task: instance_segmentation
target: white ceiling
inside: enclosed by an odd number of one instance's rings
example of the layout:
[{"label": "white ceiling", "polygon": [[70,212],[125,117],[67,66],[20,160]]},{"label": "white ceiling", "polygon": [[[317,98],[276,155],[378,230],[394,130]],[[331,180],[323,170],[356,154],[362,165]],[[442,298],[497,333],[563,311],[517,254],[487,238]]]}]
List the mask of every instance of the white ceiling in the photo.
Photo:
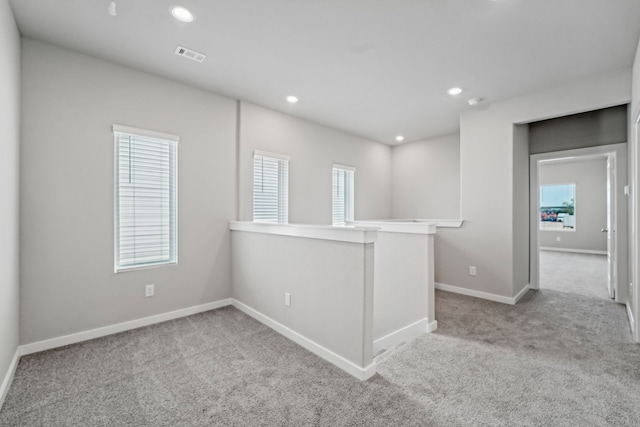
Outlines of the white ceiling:
[{"label": "white ceiling", "polygon": [[[640,35],[640,0],[180,0],[117,0],[117,17],[107,14],[109,0],[10,0],[22,34],[267,107],[388,144],[395,144],[394,136],[404,134],[407,142],[458,131],[460,112],[468,108],[467,99],[480,96],[488,103],[581,79],[631,67]],[[168,11],[175,3],[189,8],[197,18],[191,25],[175,21]],[[173,54],[178,44],[208,55],[202,65]],[[447,88],[459,85],[466,90],[455,98],[446,94]],[[292,93],[300,98],[299,104],[289,105],[284,98]]]}]

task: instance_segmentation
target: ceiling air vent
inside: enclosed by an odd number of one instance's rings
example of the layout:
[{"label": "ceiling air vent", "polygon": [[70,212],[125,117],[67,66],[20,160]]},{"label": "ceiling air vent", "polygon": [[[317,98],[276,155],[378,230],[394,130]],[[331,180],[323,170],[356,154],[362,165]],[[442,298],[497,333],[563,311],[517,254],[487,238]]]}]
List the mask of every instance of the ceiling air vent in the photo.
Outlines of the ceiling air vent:
[{"label": "ceiling air vent", "polygon": [[187,48],[180,46],[178,46],[175,51],[176,54],[183,57],[193,60],[200,63],[204,61],[206,59],[206,55]]}]

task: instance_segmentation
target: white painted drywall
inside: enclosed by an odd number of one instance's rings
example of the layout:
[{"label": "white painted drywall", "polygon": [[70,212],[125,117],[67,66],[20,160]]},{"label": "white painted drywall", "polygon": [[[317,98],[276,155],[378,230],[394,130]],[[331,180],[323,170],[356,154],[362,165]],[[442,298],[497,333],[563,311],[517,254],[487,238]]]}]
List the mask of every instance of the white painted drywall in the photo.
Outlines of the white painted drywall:
[{"label": "white painted drywall", "polygon": [[[527,181],[528,168],[514,168],[520,155],[513,145],[518,139],[514,125],[596,109],[630,102],[631,78],[629,70],[579,82],[492,104],[480,109],[461,112],[461,141],[460,145],[461,171],[461,217],[465,219],[463,227],[452,232],[446,248],[447,259],[437,265],[437,282],[507,297],[512,297],[527,284],[514,283],[514,278],[522,276],[514,271],[528,264],[527,250],[514,251],[515,247],[524,248],[528,240],[528,233],[514,231],[514,219],[524,208],[516,208],[516,204],[523,204],[526,200],[513,200],[514,183]],[[469,264],[477,266],[477,275],[471,277],[468,273]]]},{"label": "white painted drywall", "polygon": [[[201,90],[30,39],[23,39],[23,93],[21,185],[22,238],[21,279],[21,343],[28,343],[145,317],[228,298],[231,294],[229,221],[235,214],[235,101]],[[114,149],[112,123],[174,134],[181,137],[178,152],[178,264],[115,274],[113,265],[114,203]],[[144,298],[145,284],[155,284],[155,297]]]},{"label": "white painted drywall", "polygon": [[515,296],[529,284],[529,249],[530,245],[529,234],[530,223],[529,218],[529,132],[528,125],[513,125],[513,186],[512,190],[513,202],[513,266],[513,292]]},{"label": "white painted drywall", "polygon": [[640,43],[639,43],[634,62],[632,74],[632,100],[630,110],[630,116],[629,125],[630,129],[629,150],[629,166],[631,195],[630,200],[630,246],[630,260],[631,286],[629,299],[630,309],[634,319],[634,338],[636,342],[640,342],[640,293],[638,289],[640,277],[639,271],[640,257],[639,245],[640,237],[640,209],[639,205],[640,189],[640,175],[639,171],[640,161],[640,143],[639,139],[640,125],[636,122],[640,114]]},{"label": "white painted drywall", "polygon": [[[606,157],[595,159],[556,163],[541,163],[539,167],[539,185],[553,185],[575,183],[576,187],[575,202],[575,217],[576,225],[574,230],[559,231],[539,230],[539,243],[541,247],[606,252],[607,248],[606,234],[600,231],[607,226],[606,206],[607,200],[607,176]],[[556,241],[559,236],[560,241]]]},{"label": "white painted drywall", "polygon": [[[0,94],[0,133],[2,137],[0,141],[0,223],[0,386],[7,375],[19,343],[19,197],[20,105],[20,38],[8,0],[0,0]],[[0,388],[0,408],[2,404],[2,391]]]},{"label": "white painted drywall", "polygon": [[[373,281],[374,243],[356,243],[232,230],[233,298],[347,360],[361,368],[367,368],[372,362],[373,354]],[[285,291],[291,295],[290,307],[285,306]]]},{"label": "white painted drywall", "polygon": [[392,161],[392,218],[415,218],[460,219],[460,135],[456,133],[426,140],[394,146],[391,153]]},{"label": "white painted drywall", "polygon": [[375,244],[374,267],[374,341],[379,339],[417,322],[426,319],[429,323],[435,320],[433,309],[434,297],[433,271],[430,271],[433,245],[433,234],[416,234],[387,232],[381,231]]},{"label": "white painted drywall", "polygon": [[[421,141],[399,145],[392,148],[392,218],[401,219],[421,218],[446,219],[460,219],[460,135],[456,133]],[[451,259],[457,257],[463,248],[459,247],[451,240],[458,230],[439,228],[434,240],[435,282],[446,283],[449,263]]]},{"label": "white painted drywall", "polygon": [[284,114],[243,102],[241,106],[240,121],[241,125],[240,138],[239,174],[240,220],[252,222],[253,172],[253,151],[257,150],[290,155],[289,176],[289,223],[332,224],[331,205],[332,165],[336,163],[355,167],[355,219],[389,218],[391,185],[390,147]]}]

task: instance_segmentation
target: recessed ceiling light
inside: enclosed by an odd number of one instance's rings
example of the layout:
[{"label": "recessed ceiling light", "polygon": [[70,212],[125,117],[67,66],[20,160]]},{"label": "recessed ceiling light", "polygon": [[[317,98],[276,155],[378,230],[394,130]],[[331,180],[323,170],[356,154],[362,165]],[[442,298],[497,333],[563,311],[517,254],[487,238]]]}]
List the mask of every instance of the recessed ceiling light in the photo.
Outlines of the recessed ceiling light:
[{"label": "recessed ceiling light", "polygon": [[467,101],[470,106],[476,106],[480,104],[483,100],[482,98],[472,98]]},{"label": "recessed ceiling light", "polygon": [[288,102],[293,104],[298,102],[298,98],[295,96],[291,95],[286,97],[287,102]]},{"label": "recessed ceiling light", "polygon": [[449,95],[458,95],[463,92],[462,88],[458,87],[455,87],[448,89],[447,92]]},{"label": "recessed ceiling light", "polygon": [[404,136],[400,135],[399,135],[395,137],[395,139],[397,142],[401,142],[404,141]]},{"label": "recessed ceiling light", "polygon": [[183,7],[179,6],[176,6],[171,9],[171,13],[175,19],[179,20],[179,21],[188,23],[193,21],[194,17],[192,13],[187,9]]}]

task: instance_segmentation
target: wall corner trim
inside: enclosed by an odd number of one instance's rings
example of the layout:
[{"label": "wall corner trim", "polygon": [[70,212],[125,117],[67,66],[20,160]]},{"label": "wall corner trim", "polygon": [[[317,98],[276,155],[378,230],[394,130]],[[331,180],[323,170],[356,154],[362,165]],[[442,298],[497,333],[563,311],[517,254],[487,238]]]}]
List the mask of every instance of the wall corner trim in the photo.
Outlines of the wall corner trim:
[{"label": "wall corner trim", "polygon": [[361,367],[328,349],[311,340],[243,303],[235,299],[232,299],[232,305],[239,310],[294,342],[304,348],[336,366],[351,375],[362,381],[369,379],[376,373],[376,366],[374,362],[365,367]]},{"label": "wall corner trim", "polygon": [[231,305],[231,298],[225,299],[182,309],[125,322],[71,334],[27,344],[20,346],[20,354],[25,355],[73,344],[118,333],[138,328],[203,312]]},{"label": "wall corner trim", "polygon": [[635,332],[635,326],[633,312],[632,312],[630,304],[626,304],[626,310],[630,325],[632,334]]},{"label": "wall corner trim", "polygon": [[435,283],[435,289],[464,295],[479,298],[510,305],[515,305],[520,298],[529,290],[529,285],[525,286],[515,297],[508,297],[465,288],[441,283]]},{"label": "wall corner trim", "polygon": [[4,377],[0,385],[0,408],[1,410],[7,395],[15,374],[19,361],[21,355],[21,351],[20,347],[17,347],[12,360]]}]

